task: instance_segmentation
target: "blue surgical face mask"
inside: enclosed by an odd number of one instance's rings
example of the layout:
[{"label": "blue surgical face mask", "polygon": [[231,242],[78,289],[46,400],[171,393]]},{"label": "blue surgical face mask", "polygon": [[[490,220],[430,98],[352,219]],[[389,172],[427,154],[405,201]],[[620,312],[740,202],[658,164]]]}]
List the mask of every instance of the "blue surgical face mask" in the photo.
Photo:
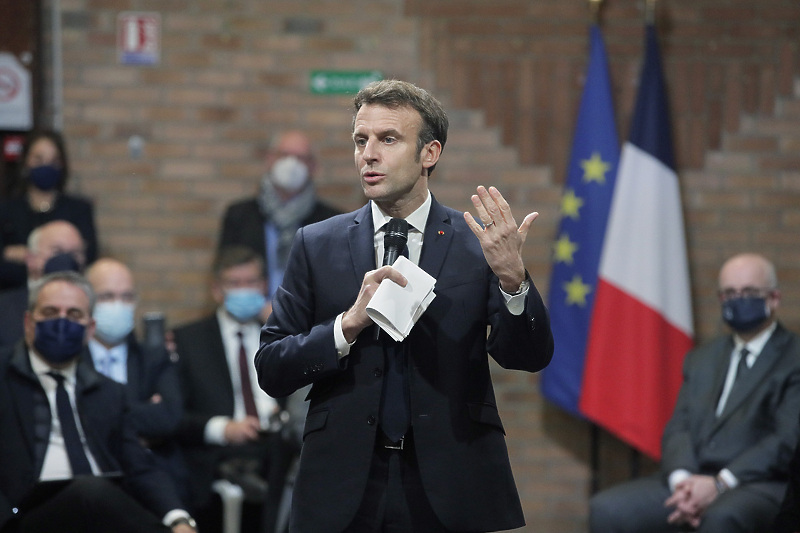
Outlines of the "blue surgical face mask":
[{"label": "blue surgical face mask", "polygon": [[770,310],[764,297],[739,297],[726,300],[722,303],[722,318],[735,332],[746,333],[755,330],[767,320],[770,314]]},{"label": "blue surgical face mask", "polygon": [[108,345],[116,345],[123,341],[134,328],[135,304],[114,300],[116,301],[96,303],[93,314],[96,324],[95,336]]},{"label": "blue surgical face mask", "polygon": [[63,171],[61,168],[50,165],[42,165],[40,166],[29,168],[29,179],[39,190],[48,191],[57,187],[61,181],[63,176]]},{"label": "blue surgical face mask", "polygon": [[84,346],[85,326],[77,322],[64,318],[37,321],[35,327],[35,336],[33,344],[38,353],[47,361],[53,364],[63,364],[78,356]]},{"label": "blue surgical face mask", "polygon": [[267,300],[263,293],[256,289],[244,288],[242,289],[233,289],[225,291],[225,299],[224,304],[227,311],[240,322],[245,322],[257,318],[266,304]]}]

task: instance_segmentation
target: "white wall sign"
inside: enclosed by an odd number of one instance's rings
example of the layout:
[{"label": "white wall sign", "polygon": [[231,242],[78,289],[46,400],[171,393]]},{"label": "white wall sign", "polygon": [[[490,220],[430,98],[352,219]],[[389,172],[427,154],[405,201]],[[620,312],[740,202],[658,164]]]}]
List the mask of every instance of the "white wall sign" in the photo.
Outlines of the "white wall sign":
[{"label": "white wall sign", "polygon": [[0,52],[0,130],[29,130],[32,126],[32,110],[31,77],[29,72],[17,59],[13,54],[6,52]]},{"label": "white wall sign", "polygon": [[160,60],[160,46],[161,18],[158,12],[123,12],[118,15],[117,22],[117,46],[119,63],[129,65],[157,65]]}]

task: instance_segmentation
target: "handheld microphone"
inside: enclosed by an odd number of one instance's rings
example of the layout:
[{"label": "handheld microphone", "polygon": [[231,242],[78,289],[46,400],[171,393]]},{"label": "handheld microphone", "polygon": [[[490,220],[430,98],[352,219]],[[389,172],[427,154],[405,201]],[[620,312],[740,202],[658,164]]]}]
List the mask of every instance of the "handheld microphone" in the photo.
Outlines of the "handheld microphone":
[{"label": "handheld microphone", "polygon": [[399,218],[392,218],[387,224],[384,236],[384,247],[383,266],[392,265],[395,261],[402,253],[403,249],[406,245],[408,237],[409,226],[406,220]]},{"label": "handheld microphone", "polygon": [[[401,254],[407,242],[409,225],[406,220],[399,218],[393,218],[387,223],[384,235],[384,253],[382,266],[392,265]],[[380,335],[380,328],[376,323],[375,328],[374,340],[378,340]]]}]

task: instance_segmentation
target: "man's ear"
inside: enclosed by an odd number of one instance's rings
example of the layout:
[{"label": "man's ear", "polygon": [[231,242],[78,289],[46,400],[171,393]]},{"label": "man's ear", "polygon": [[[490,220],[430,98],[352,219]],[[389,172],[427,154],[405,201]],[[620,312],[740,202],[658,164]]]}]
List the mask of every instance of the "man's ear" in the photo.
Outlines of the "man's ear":
[{"label": "man's ear", "polygon": [[215,279],[212,283],[211,288],[211,293],[213,298],[217,305],[221,305],[224,301],[225,297],[224,292],[221,285],[218,280]]},{"label": "man's ear", "polygon": [[424,168],[428,169],[437,163],[442,150],[441,143],[437,140],[433,140],[424,146],[421,153],[421,160]]}]

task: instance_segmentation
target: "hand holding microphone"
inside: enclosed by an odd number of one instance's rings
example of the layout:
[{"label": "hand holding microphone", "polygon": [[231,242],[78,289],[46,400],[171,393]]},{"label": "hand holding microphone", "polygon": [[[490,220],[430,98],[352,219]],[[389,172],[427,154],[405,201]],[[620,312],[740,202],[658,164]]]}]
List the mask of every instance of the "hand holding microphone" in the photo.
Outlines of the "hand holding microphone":
[{"label": "hand holding microphone", "polygon": [[359,294],[353,306],[347,310],[342,318],[342,328],[347,342],[353,342],[363,329],[373,323],[371,318],[366,314],[366,307],[380,284],[384,279],[390,279],[399,285],[405,288],[407,281],[404,276],[390,266],[402,253],[408,239],[408,223],[404,219],[392,218],[387,225],[384,236],[384,245],[383,266],[365,274]]}]

